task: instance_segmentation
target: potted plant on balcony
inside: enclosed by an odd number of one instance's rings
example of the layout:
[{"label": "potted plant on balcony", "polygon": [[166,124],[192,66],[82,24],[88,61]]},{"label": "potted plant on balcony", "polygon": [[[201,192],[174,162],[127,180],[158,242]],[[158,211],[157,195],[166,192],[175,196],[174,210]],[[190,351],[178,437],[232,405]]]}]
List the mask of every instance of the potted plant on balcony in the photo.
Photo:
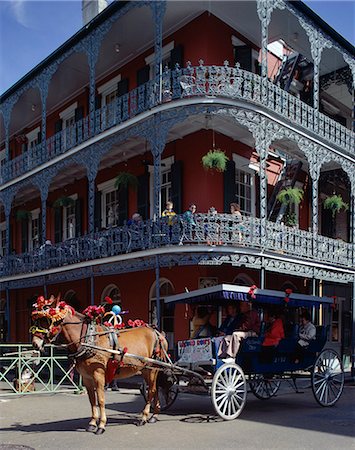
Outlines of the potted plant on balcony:
[{"label": "potted plant on balcony", "polygon": [[27,220],[31,218],[32,216],[31,212],[27,210],[21,209],[16,211],[16,220],[19,222],[23,220]]},{"label": "potted plant on balcony", "polygon": [[55,208],[72,206],[75,204],[75,200],[74,200],[70,197],[63,196],[61,197],[60,197],[56,200],[53,203],[53,207]]},{"label": "potted plant on balcony", "polygon": [[335,194],[329,197],[327,197],[324,201],[324,208],[330,210],[331,210],[333,218],[335,217],[336,213],[339,213],[342,209],[347,210],[349,206],[348,204],[344,202],[342,196],[340,195],[335,195]]},{"label": "potted plant on balcony", "polygon": [[209,151],[208,152],[208,153],[202,157],[202,163],[203,167],[207,170],[215,170],[218,172],[224,172],[226,169],[228,159],[229,160],[228,156],[226,156],[225,152],[219,149],[214,149]]},{"label": "potted plant on balcony", "polygon": [[137,177],[134,175],[128,172],[119,172],[115,179],[115,183],[114,185],[116,189],[121,190],[121,189],[130,187],[134,189],[135,190],[137,190],[139,182]]},{"label": "potted plant on balcony", "polygon": [[277,196],[277,200],[282,204],[286,206],[286,211],[284,215],[285,224],[292,227],[297,225],[297,220],[296,213],[292,209],[292,205],[299,205],[303,198],[305,192],[301,189],[296,187],[292,188],[293,187],[287,187],[289,188],[282,189]]}]

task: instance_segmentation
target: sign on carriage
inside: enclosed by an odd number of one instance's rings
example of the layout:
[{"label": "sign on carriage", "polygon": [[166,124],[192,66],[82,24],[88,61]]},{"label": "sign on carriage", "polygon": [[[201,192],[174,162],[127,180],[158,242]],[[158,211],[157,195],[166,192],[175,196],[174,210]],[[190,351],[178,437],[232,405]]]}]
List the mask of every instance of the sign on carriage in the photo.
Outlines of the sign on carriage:
[{"label": "sign on carriage", "polygon": [[182,341],[178,341],[178,349],[179,363],[191,363],[205,361],[211,361],[213,357],[212,354],[212,344],[210,338],[202,338],[200,339],[194,339]]}]

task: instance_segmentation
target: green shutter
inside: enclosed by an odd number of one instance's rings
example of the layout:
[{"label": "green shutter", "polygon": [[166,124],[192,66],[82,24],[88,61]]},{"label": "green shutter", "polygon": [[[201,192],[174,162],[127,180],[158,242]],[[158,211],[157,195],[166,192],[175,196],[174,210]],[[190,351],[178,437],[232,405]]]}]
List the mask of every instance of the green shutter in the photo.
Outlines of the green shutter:
[{"label": "green shutter", "polygon": [[54,232],[55,240],[54,238],[55,243],[59,243],[62,242],[63,228],[63,214],[62,207],[59,207],[54,209]]},{"label": "green shutter", "polygon": [[28,219],[23,219],[21,222],[21,233],[22,247],[21,249],[22,253],[26,253],[28,250],[28,234],[29,230],[28,223]]},{"label": "green shutter", "polygon": [[232,159],[227,162],[226,172],[225,170],[223,177],[224,191],[224,212],[229,213],[230,211],[230,203],[235,202],[236,200],[236,183],[235,179],[236,175],[235,163]]},{"label": "green shutter", "polygon": [[82,210],[83,212],[82,203],[82,199],[80,198],[78,198],[75,203],[75,236],[78,237],[82,235]]},{"label": "green shutter", "polygon": [[171,69],[175,69],[177,63],[180,67],[183,67],[183,46],[181,45],[179,45],[175,47],[174,48],[170,53],[171,57]]},{"label": "green shutter", "polygon": [[121,188],[118,192],[118,199],[119,203],[118,210],[118,225],[122,225],[124,222],[128,220],[128,189],[126,188]]},{"label": "green shutter", "polygon": [[172,197],[171,199],[173,203],[174,207],[174,211],[178,214],[182,214],[182,185],[183,165],[182,161],[177,161],[172,164],[171,169]]},{"label": "green shutter", "polygon": [[102,226],[101,210],[102,194],[100,191],[96,190],[95,192],[95,196],[94,215],[94,230],[97,231],[101,230]]},{"label": "green shutter", "polygon": [[150,71],[150,67],[151,66],[147,65],[137,71],[137,86],[139,86],[149,81]]},{"label": "green shutter", "polygon": [[125,78],[118,82],[117,88],[118,90],[118,95],[119,97],[128,93],[129,89],[129,79],[127,78]]},{"label": "green shutter", "polygon": [[147,172],[142,175],[138,176],[138,183],[137,194],[137,212],[141,215],[144,220],[149,219],[149,173]]}]

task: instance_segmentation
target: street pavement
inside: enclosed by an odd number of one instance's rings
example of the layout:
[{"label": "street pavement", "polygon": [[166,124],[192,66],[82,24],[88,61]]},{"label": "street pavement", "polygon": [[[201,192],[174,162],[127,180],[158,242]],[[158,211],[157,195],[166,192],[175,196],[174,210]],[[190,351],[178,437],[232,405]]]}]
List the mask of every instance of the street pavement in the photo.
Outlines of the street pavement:
[{"label": "street pavement", "polygon": [[29,447],[33,449],[133,449],[137,448],[152,449],[274,449],[355,449],[355,385],[347,384],[337,405],[330,408],[320,407],[314,399],[310,389],[305,389],[304,393],[298,395],[289,388],[282,387],[276,397],[266,401],[257,400],[252,394],[248,394],[247,404],[240,417],[234,421],[225,422],[215,415],[210,397],[205,396],[180,394],[170,410],[161,414],[159,422],[140,427],[134,425],[144,405],[143,400],[137,389],[120,388],[119,392],[107,391],[106,399],[108,424],[105,434],[98,436],[84,431],[90,417],[90,406],[86,394],[78,395],[73,394],[33,395],[22,397],[0,397],[0,449],[12,450]]}]

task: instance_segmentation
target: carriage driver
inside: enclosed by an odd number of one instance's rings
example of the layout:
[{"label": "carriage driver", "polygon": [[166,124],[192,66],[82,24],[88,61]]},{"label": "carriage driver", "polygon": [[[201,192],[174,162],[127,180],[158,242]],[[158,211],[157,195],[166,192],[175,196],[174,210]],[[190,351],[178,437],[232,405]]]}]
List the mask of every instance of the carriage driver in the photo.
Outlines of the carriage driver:
[{"label": "carriage driver", "polygon": [[240,302],[240,314],[238,323],[237,323],[234,331],[230,334],[223,337],[218,352],[218,357],[223,359],[226,362],[234,362],[237,354],[239,350],[241,341],[249,337],[257,337],[260,330],[260,319],[256,310],[252,309],[250,302]]}]

